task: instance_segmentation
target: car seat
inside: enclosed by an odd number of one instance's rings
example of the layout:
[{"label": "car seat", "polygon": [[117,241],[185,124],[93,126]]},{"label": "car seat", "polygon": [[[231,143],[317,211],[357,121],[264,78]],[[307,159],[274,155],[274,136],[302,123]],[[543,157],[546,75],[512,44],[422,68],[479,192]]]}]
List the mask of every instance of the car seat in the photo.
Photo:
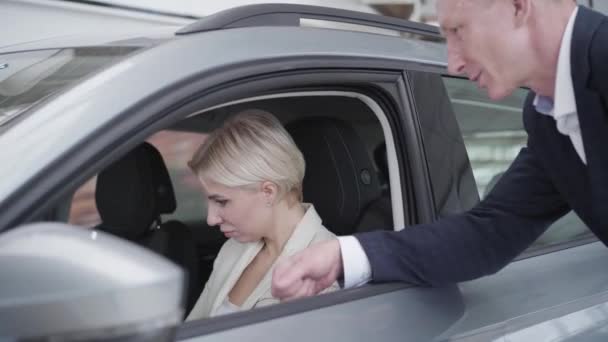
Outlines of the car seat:
[{"label": "car seat", "polygon": [[182,267],[187,273],[187,282],[186,315],[199,297],[202,287],[200,283],[198,262],[195,243],[189,228],[179,221],[161,222],[161,214],[171,214],[176,208],[176,201],[171,181],[162,157],[156,148],[148,143],[143,143],[98,174],[96,187],[95,200],[102,222],[94,228],[131,241],[163,255]]},{"label": "car seat", "polygon": [[[326,227],[337,235],[345,235],[363,231],[374,230],[392,229],[392,214],[390,198],[383,191],[371,157],[364,143],[350,124],[345,121],[332,118],[319,118],[304,119],[289,123],[286,128],[303,154],[306,162],[306,171],[303,184],[303,200],[314,204]],[[381,208],[371,204],[382,201],[385,205]]]}]

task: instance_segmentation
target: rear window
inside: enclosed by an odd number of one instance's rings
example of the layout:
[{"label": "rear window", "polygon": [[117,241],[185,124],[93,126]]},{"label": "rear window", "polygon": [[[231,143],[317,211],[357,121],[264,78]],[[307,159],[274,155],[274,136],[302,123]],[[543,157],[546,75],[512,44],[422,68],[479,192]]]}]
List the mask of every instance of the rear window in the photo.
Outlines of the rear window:
[{"label": "rear window", "polygon": [[[456,118],[460,127],[477,186],[480,198],[485,198],[521,150],[527,143],[527,134],[523,127],[522,110],[524,102],[528,94],[528,89],[518,89],[511,95],[500,101],[492,101],[470,81],[463,79],[444,77],[444,83]],[[592,233],[575,213],[572,211],[552,224],[549,228],[534,244],[531,249],[546,247],[588,238]]]},{"label": "rear window", "polygon": [[488,98],[484,91],[480,91],[473,82],[463,79],[444,77],[444,83],[455,115],[459,125],[472,167],[480,198],[484,198],[497,180],[497,176],[506,170],[527,142],[527,134],[523,128],[522,110],[528,91],[524,89],[518,89],[511,95],[500,101],[493,101]]},{"label": "rear window", "polygon": [[39,50],[4,54],[0,55],[0,135],[4,132],[31,107],[99,70],[105,67],[116,63],[123,58],[141,48],[130,46],[103,46],[99,47],[87,47]]}]

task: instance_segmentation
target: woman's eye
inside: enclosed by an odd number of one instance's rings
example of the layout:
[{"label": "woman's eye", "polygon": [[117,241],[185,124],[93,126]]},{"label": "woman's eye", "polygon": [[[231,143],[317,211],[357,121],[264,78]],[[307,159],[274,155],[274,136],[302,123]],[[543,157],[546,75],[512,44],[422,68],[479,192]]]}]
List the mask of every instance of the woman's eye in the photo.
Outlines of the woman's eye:
[{"label": "woman's eye", "polygon": [[220,207],[224,207],[227,203],[229,201],[225,200],[217,200],[215,201]]}]

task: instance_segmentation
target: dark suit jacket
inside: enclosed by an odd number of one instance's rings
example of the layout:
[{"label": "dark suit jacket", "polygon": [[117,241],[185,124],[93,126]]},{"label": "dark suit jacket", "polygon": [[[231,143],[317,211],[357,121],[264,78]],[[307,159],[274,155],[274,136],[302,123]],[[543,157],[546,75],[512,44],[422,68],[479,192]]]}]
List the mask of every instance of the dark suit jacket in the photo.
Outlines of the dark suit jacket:
[{"label": "dark suit jacket", "polygon": [[356,235],[370,260],[373,281],[402,281],[418,284],[436,285],[464,281],[497,272],[536,240],[551,223],[572,209],[604,243],[608,244],[608,31],[608,17],[580,6],[574,26],[571,50],[571,67],[576,101],[587,165],[583,164],[568,137],[559,133],[553,118],[536,112],[532,104],[535,94],[530,94],[524,107],[524,125],[529,136],[527,148],[523,149],[489,195],[473,209],[463,214],[445,218],[433,223],[410,227],[398,232],[373,232]]}]

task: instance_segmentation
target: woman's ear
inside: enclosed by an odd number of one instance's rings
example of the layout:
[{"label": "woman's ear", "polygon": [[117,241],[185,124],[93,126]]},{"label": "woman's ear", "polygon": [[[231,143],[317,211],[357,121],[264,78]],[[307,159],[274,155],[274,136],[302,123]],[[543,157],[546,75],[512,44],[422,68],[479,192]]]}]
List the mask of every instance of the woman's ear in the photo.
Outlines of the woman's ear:
[{"label": "woman's ear", "polygon": [[268,181],[264,181],[261,185],[261,190],[265,200],[266,200],[266,204],[267,206],[271,206],[276,203],[275,202],[277,198],[278,194],[278,187],[275,183]]}]

